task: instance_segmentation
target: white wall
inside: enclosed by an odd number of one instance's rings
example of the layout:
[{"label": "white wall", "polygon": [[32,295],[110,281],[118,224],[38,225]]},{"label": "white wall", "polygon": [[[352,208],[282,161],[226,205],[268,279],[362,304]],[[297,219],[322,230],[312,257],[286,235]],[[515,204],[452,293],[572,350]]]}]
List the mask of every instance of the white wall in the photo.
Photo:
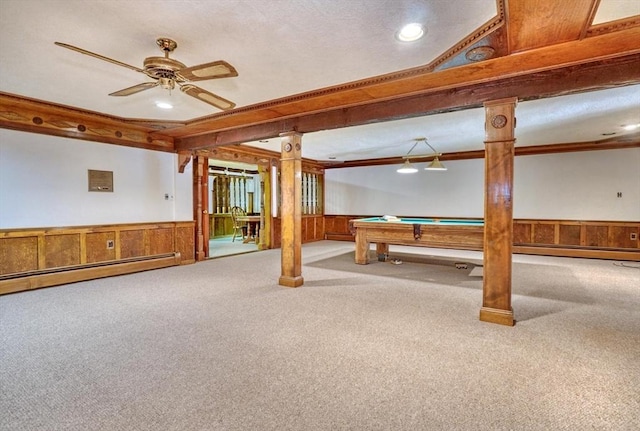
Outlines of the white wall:
[{"label": "white wall", "polygon": [[[434,216],[483,217],[483,187],[484,167],[483,160],[465,160],[446,163],[448,171],[420,171],[414,174],[398,174],[395,170],[400,166],[390,165],[366,167],[329,169],[325,170],[325,214],[375,215]],[[423,163],[415,165],[420,169],[424,167]]]},{"label": "white wall", "polygon": [[[183,174],[177,173],[177,155],[168,153],[0,129],[0,228],[17,228],[62,226],[192,220],[192,163],[188,165]],[[88,192],[88,170],[113,171],[114,192]],[[165,200],[165,193],[169,194],[169,200]]]},{"label": "white wall", "polygon": [[[640,221],[640,148],[632,149],[583,152],[516,157],[514,171],[514,218]],[[325,214],[432,216],[459,217],[484,217],[484,159],[444,162],[449,169],[443,172],[420,171],[416,174],[404,175],[396,173],[397,166],[376,166],[372,167],[327,169],[325,173]],[[622,192],[622,198],[617,198],[617,192]]]},{"label": "white wall", "polygon": [[[597,151],[531,156],[515,157],[514,197],[514,218],[522,218],[636,221],[640,221],[640,148],[620,150]],[[622,192],[622,198],[617,197],[618,192]]]}]

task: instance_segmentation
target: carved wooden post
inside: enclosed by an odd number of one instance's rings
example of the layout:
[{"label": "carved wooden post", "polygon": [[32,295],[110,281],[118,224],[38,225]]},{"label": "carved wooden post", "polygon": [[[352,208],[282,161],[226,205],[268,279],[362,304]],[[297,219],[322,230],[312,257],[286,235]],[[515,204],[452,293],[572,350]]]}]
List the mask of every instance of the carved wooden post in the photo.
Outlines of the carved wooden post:
[{"label": "carved wooden post", "polygon": [[202,215],[203,219],[202,226],[203,253],[204,253],[203,259],[209,257],[209,249],[210,227],[209,204],[209,174],[208,157],[204,156],[203,159],[203,172],[201,177]]},{"label": "carved wooden post", "polygon": [[295,132],[288,132],[280,135],[282,139],[281,146],[281,194],[282,198],[281,209],[281,275],[278,284],[288,287],[300,287],[303,283],[303,278],[301,274],[301,238],[302,234],[301,207],[301,177],[302,173],[301,152],[301,140],[302,134]]},{"label": "carved wooden post", "polygon": [[517,98],[508,98],[485,103],[485,208],[483,303],[480,313],[480,320],[512,326],[514,322],[511,304],[513,227],[513,182],[515,111]]},{"label": "carved wooden post", "polygon": [[268,249],[271,243],[271,225],[270,218],[265,217],[267,214],[272,215],[271,202],[271,192],[270,169],[270,165],[266,166],[258,165],[258,170],[260,178],[260,203],[259,207],[260,211],[260,232],[258,249],[263,250]]},{"label": "carved wooden post", "polygon": [[206,254],[204,244],[203,218],[207,215],[203,213],[208,209],[203,206],[203,191],[206,192],[206,189],[203,190],[203,178],[208,169],[205,165],[207,158],[197,154],[194,158],[194,189],[193,193],[194,199],[194,207],[195,211],[194,218],[196,222],[196,236],[195,240],[196,250],[196,260],[201,261],[206,258]]}]

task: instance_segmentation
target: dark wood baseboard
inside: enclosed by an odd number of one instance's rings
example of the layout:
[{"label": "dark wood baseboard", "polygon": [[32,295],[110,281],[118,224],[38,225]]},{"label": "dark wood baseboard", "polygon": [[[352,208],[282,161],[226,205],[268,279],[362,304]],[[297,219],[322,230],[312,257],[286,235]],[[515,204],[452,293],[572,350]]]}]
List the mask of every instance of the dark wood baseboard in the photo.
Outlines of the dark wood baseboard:
[{"label": "dark wood baseboard", "polygon": [[593,258],[597,259],[635,261],[640,261],[640,252],[631,250],[597,249],[581,248],[577,247],[573,248],[565,247],[524,246],[513,246],[513,253],[520,254],[540,255],[562,257]]},{"label": "dark wood baseboard", "polygon": [[116,261],[104,262],[97,264],[89,264],[70,267],[30,271],[22,273],[16,273],[0,277],[0,295],[34,289],[94,279],[174,266],[181,264],[180,252],[168,254]]}]

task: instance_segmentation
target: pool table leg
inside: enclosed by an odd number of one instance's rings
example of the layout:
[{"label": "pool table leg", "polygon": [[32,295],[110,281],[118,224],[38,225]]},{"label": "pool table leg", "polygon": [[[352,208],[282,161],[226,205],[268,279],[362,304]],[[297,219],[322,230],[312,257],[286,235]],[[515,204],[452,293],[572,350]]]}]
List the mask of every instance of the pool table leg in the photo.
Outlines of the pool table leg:
[{"label": "pool table leg", "polygon": [[357,264],[368,264],[368,257],[370,244],[366,238],[366,232],[362,229],[357,229],[356,233],[355,262]]},{"label": "pool table leg", "polygon": [[389,245],[386,243],[377,243],[376,246],[376,253],[378,260],[382,262],[386,261],[389,253]]}]

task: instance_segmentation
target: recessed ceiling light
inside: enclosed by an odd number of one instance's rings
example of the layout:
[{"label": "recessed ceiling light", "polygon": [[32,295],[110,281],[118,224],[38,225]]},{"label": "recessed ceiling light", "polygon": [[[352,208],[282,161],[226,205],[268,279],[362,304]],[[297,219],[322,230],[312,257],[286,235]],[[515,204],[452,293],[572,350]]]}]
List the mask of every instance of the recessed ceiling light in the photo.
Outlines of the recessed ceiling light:
[{"label": "recessed ceiling light", "polygon": [[634,124],[624,125],[622,126],[624,130],[629,131],[634,130],[638,128],[640,128],[640,123],[638,124]]},{"label": "recessed ceiling light", "polygon": [[165,109],[172,109],[173,107],[174,106],[169,103],[165,102],[157,102],[155,103],[158,108]]},{"label": "recessed ceiling light", "polygon": [[424,27],[418,23],[411,23],[406,25],[398,32],[396,36],[398,40],[405,42],[410,42],[415,41],[421,38],[425,33]]}]

